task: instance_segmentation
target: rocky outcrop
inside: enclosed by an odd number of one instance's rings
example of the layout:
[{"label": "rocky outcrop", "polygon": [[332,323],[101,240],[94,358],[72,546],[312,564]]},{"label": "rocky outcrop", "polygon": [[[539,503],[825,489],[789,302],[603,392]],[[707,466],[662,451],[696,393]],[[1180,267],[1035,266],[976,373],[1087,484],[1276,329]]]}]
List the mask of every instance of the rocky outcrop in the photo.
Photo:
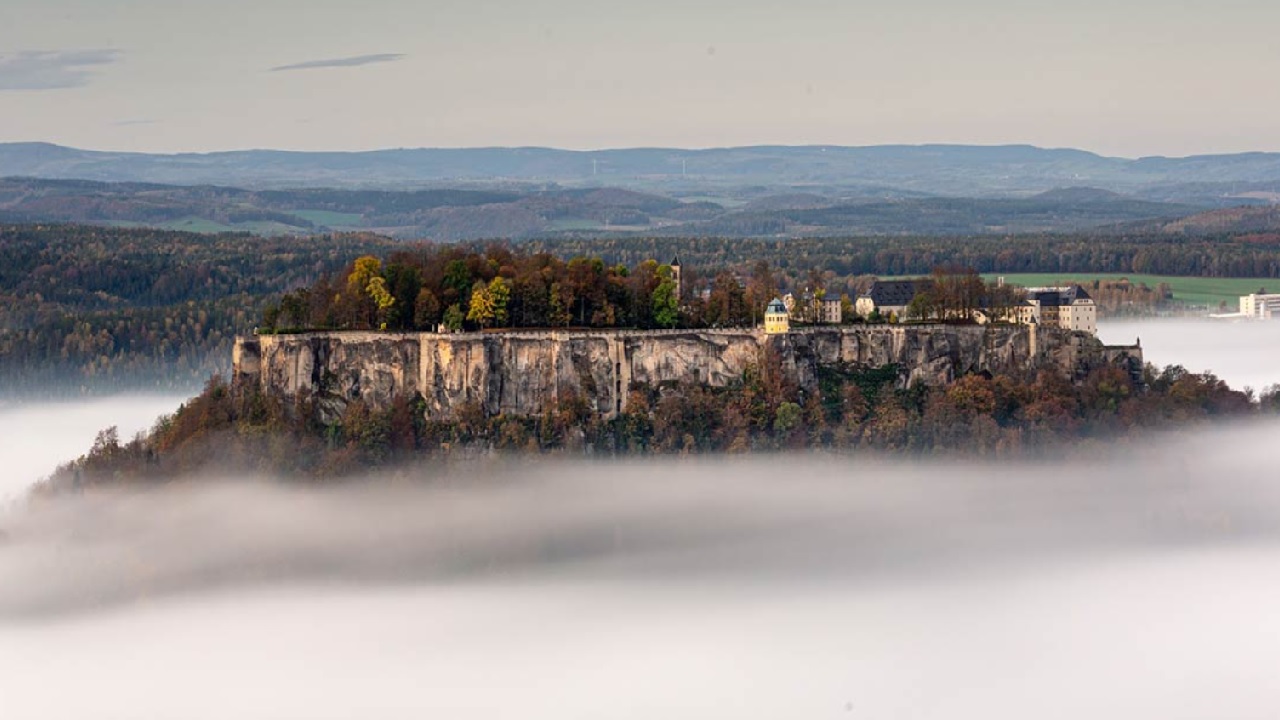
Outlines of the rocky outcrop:
[{"label": "rocky outcrop", "polygon": [[894,326],[817,327],[781,335],[767,335],[755,330],[501,332],[468,334],[329,332],[237,338],[233,361],[236,384],[257,384],[266,392],[284,398],[311,397],[324,421],[334,420],[354,399],[382,407],[398,396],[418,394],[425,400],[427,417],[445,420],[462,406],[475,403],[487,414],[537,415],[572,393],[588,401],[595,411],[608,417],[625,409],[627,390],[634,384],[655,386],[676,381],[691,381],[715,387],[730,386],[768,353],[777,352],[783,368],[803,389],[816,389],[820,366],[897,367],[900,384],[943,384],[970,372],[1013,373],[1051,365],[1078,377],[1101,365],[1118,365],[1132,372],[1141,369],[1141,349],[1134,347],[1104,347],[1092,336],[1058,330],[1013,326]]}]

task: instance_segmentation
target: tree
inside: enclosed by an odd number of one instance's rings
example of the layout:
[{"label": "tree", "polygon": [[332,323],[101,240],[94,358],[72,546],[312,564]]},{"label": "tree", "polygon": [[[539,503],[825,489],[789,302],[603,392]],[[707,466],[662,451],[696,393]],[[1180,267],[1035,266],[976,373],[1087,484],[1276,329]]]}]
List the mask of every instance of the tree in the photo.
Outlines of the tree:
[{"label": "tree", "polygon": [[934,311],[932,299],[930,293],[918,293],[913,298],[907,307],[906,314],[909,319],[917,321],[923,321],[928,319],[932,316]]},{"label": "tree", "polygon": [[758,260],[753,265],[750,279],[745,290],[745,300],[751,310],[751,320],[753,325],[757,323],[761,316],[765,307],[778,293],[778,285],[768,260]]},{"label": "tree", "polygon": [[419,329],[432,329],[441,321],[441,310],[439,300],[428,288],[422,288],[419,292],[414,307],[414,326]]},{"label": "tree", "polygon": [[443,284],[445,288],[453,290],[459,298],[464,296],[472,286],[473,276],[465,261],[456,258],[446,264],[444,270]]},{"label": "tree", "polygon": [[464,315],[459,304],[455,303],[448,307],[443,316],[443,322],[447,329],[452,332],[456,332],[462,329],[464,319]]},{"label": "tree", "polygon": [[363,294],[368,286],[371,279],[380,274],[382,265],[380,260],[373,256],[362,256],[354,261],[351,273],[347,276],[348,292],[353,296],[358,296]]},{"label": "tree", "polygon": [[493,296],[487,285],[477,280],[472,292],[466,319],[477,324],[482,328],[488,328],[495,320],[495,309]]},{"label": "tree", "polygon": [[775,413],[774,424],[774,430],[781,436],[786,436],[799,425],[803,414],[801,406],[793,402],[788,401],[780,404]]},{"label": "tree", "polygon": [[549,292],[549,302],[550,308],[549,317],[550,323],[554,326],[567,327],[571,321],[571,316],[569,310],[569,301],[566,297],[566,292],[562,285],[557,282],[550,285]]},{"label": "tree", "polygon": [[660,266],[658,274],[660,280],[653,293],[653,316],[655,325],[662,328],[674,328],[679,321],[679,307],[676,295],[676,285],[671,275],[670,266]]},{"label": "tree", "polygon": [[386,286],[395,301],[387,314],[388,325],[395,329],[405,330],[414,327],[416,316],[415,304],[422,287],[422,274],[419,268],[402,261],[387,263],[382,274],[386,279]]},{"label": "tree", "polygon": [[395,305],[395,298],[388,290],[385,278],[379,275],[375,275],[369,279],[366,290],[376,307],[379,320],[379,327],[386,330],[386,319],[388,310]]},{"label": "tree", "polygon": [[497,276],[492,279],[487,288],[490,298],[493,316],[493,322],[496,326],[503,327],[508,324],[508,307],[511,295],[510,283],[503,277]]}]

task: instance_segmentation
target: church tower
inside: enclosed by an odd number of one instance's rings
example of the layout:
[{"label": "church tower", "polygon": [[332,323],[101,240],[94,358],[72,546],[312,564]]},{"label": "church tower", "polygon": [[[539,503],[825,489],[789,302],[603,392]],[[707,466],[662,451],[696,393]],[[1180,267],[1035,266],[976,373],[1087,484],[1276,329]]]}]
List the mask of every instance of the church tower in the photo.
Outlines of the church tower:
[{"label": "church tower", "polygon": [[682,289],[681,268],[679,259],[677,254],[670,263],[671,272],[671,276],[675,286],[675,295],[678,302],[682,300]]}]

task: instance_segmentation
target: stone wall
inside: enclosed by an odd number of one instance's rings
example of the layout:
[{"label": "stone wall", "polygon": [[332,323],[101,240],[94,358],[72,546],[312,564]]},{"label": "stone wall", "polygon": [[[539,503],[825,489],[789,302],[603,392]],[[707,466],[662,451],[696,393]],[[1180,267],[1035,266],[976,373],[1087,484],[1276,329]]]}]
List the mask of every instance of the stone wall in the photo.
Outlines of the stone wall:
[{"label": "stone wall", "polygon": [[816,390],[819,366],[841,364],[874,368],[897,365],[902,386],[917,382],[938,386],[970,372],[1012,373],[1049,365],[1079,377],[1098,365],[1119,365],[1130,371],[1142,369],[1140,347],[1105,347],[1089,335],[1025,326],[886,325],[812,328],[774,336],[755,330],[500,332],[467,334],[336,332],[238,337],[233,355],[235,383],[257,384],[272,395],[293,399],[306,394],[316,400],[322,419],[332,421],[353,399],[383,407],[398,395],[420,394],[426,402],[428,418],[445,419],[464,404],[476,402],[489,414],[537,415],[571,392],[587,399],[597,412],[609,417],[625,408],[627,392],[632,383],[655,385],[676,381],[693,381],[715,387],[731,385],[771,350],[778,353],[785,371],[803,388]]}]

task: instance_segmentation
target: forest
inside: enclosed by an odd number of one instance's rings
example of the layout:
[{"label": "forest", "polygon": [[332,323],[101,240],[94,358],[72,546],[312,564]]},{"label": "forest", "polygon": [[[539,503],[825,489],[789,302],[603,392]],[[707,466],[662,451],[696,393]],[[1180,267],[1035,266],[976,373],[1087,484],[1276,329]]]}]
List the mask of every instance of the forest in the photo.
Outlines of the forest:
[{"label": "forest", "polygon": [[319,236],[304,240],[243,235],[204,235],[154,230],[51,225],[0,226],[0,396],[79,394],[119,390],[196,391],[212,373],[228,368],[235,334],[253,331],[268,300],[287,289],[339,270],[362,252],[390,250],[395,244],[371,235]]},{"label": "forest", "polygon": [[602,257],[606,262],[630,264],[648,258],[680,257],[689,268],[723,268],[765,260],[790,279],[816,268],[839,277],[866,275],[895,276],[928,274],[935,266],[954,265],[974,268],[981,273],[1123,273],[1207,277],[1280,277],[1280,233],[1180,237],[1156,234],[1100,235],[1082,234],[1051,235],[916,237],[804,238],[771,240],[715,238],[600,238],[537,240],[521,244],[532,252],[545,251],[561,257],[586,255]]}]

